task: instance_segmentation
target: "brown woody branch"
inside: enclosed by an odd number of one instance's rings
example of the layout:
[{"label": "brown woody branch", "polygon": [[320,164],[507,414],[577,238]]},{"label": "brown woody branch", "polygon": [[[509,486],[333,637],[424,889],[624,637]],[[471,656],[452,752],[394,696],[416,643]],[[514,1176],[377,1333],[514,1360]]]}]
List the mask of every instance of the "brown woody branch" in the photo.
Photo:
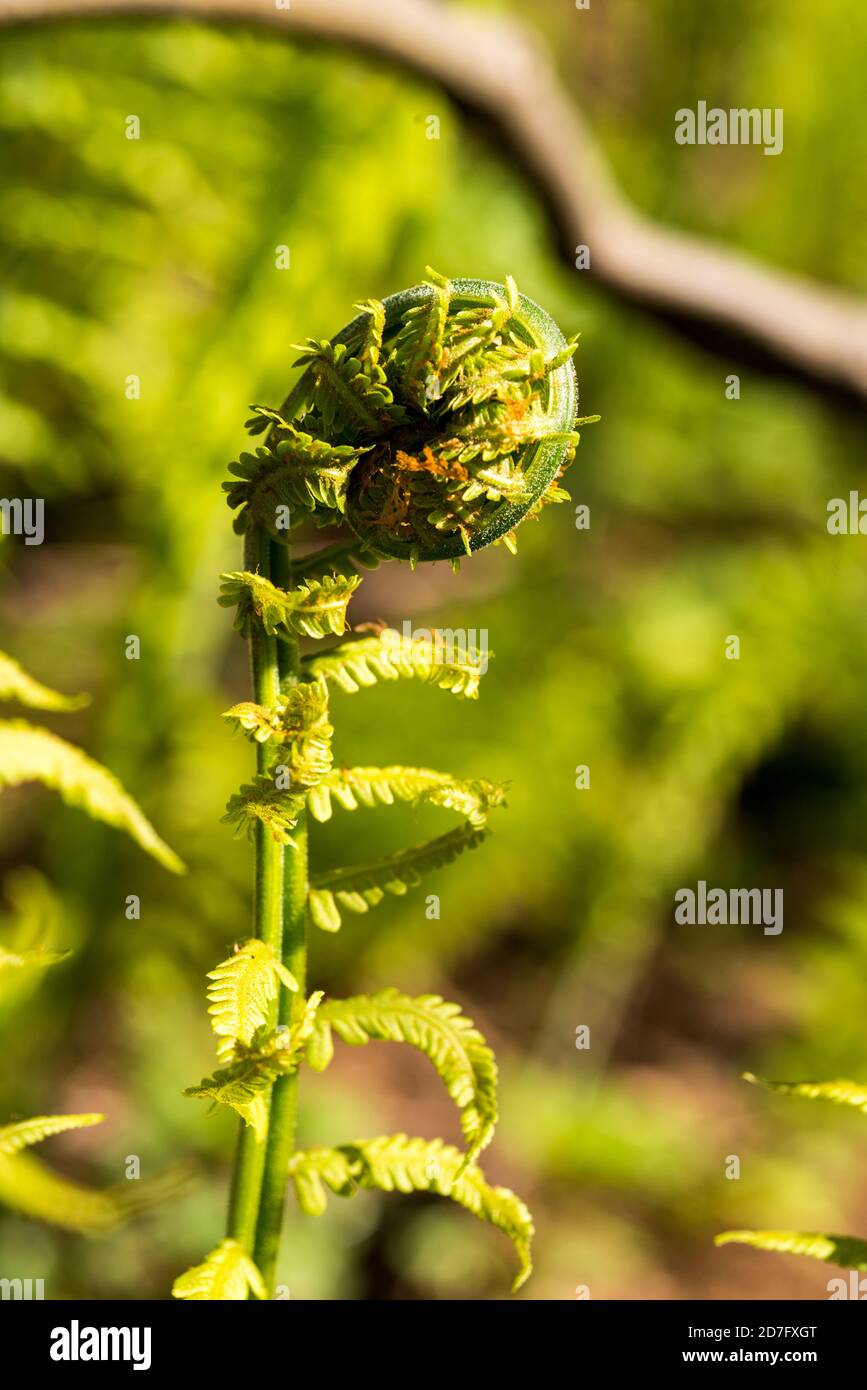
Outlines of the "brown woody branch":
[{"label": "brown woody branch", "polygon": [[760,264],[746,255],[692,235],[664,227],[636,210],[617,188],[581,114],[560,87],[553,68],[534,35],[510,21],[462,9],[444,8],[430,0],[290,0],[290,9],[277,8],[281,0],[0,0],[0,24],[118,15],[188,15],[204,20],[253,22],[294,35],[356,46],[410,69],[437,84],[464,109],[483,120],[545,202],[571,265],[576,245],[587,244],[591,253],[591,273],[620,297],[674,323],[717,352],[735,351],[769,367],[794,373],[864,400],[867,395],[867,306],[863,299]]}]

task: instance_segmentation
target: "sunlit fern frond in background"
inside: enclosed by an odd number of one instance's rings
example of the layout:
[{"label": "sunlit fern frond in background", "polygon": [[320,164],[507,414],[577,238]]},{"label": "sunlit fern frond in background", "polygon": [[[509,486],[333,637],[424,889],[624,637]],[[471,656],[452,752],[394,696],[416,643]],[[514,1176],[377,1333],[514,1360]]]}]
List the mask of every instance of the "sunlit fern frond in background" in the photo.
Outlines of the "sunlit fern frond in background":
[{"label": "sunlit fern frond in background", "polygon": [[191,1178],[191,1170],[178,1166],[152,1178],[118,1184],[106,1189],[94,1189],[55,1172],[34,1155],[22,1151],[57,1134],[98,1124],[105,1118],[98,1113],[37,1117],[0,1128],[0,1203],[20,1215],[74,1232],[87,1235],[106,1234],[136,1215],[176,1195],[188,1185]]},{"label": "sunlit fern frond in background", "polygon": [[179,858],[159,836],[136,803],[125,791],[114,776],[74,746],[54,734],[20,720],[0,721],[0,787],[14,787],[31,782],[38,782],[57,791],[68,804],[82,809],[93,818],[125,831],[148,853],[173,873],[184,873],[184,866]]},{"label": "sunlit fern frond in background", "polygon": [[[716,1245],[741,1244],[766,1251],[804,1255],[852,1269],[867,1270],[867,1241],[854,1237],[811,1232],[798,1232],[774,1230],[738,1230],[724,1232],[715,1237]],[[825,1100],[867,1113],[867,1085],[849,1080],[835,1080],[823,1082],[786,1082],[767,1080],[747,1071],[742,1078],[771,1092],[800,1098]]]},{"label": "sunlit fern frond in background", "polygon": [[764,1251],[805,1256],[834,1264],[841,1267],[863,1271],[867,1270],[867,1241],[852,1237],[820,1233],[762,1230],[725,1231],[715,1237],[715,1245],[740,1244]]},{"label": "sunlit fern frond in background", "polygon": [[810,1099],[819,1099],[857,1109],[867,1113],[867,1084],[844,1079],[819,1082],[786,1082],[770,1080],[757,1076],[752,1073],[744,1073],[743,1079],[770,1091],[789,1096]]},{"label": "sunlit fern frond in background", "polygon": [[0,652],[0,700],[17,702],[30,708],[49,711],[73,711],[88,705],[90,697],[86,695],[66,696],[42,684],[27,673],[19,663],[5,653]]},{"label": "sunlit fern frond in background", "polygon": [[5,1005],[25,997],[43,970],[68,958],[70,952],[60,946],[60,922],[62,914],[59,899],[41,873],[23,866],[9,872],[2,887],[11,910],[0,919],[0,1001]]}]

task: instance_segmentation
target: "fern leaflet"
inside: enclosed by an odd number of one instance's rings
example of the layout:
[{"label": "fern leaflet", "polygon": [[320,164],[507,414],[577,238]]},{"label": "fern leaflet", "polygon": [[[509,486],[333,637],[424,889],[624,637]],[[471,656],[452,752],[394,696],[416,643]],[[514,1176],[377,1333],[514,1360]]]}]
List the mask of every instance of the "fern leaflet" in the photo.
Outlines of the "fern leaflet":
[{"label": "fern leaflet", "polygon": [[368,315],[364,340],[358,355],[362,363],[370,367],[377,367],[380,362],[385,324],[385,307],[380,300],[371,299],[354,306],[360,311]]},{"label": "fern leaflet", "polygon": [[345,343],[309,339],[306,345],[301,345],[301,355],[293,365],[308,367],[315,387],[314,398],[320,432],[324,437],[351,436],[351,442],[356,443],[358,439],[375,437],[391,426],[405,419],[405,410],[396,403],[383,369],[371,360],[369,352],[366,358],[349,354]]},{"label": "fern leaflet", "polygon": [[237,835],[244,831],[253,839],[259,822],[263,825],[270,836],[281,845],[294,845],[291,832],[304,808],[304,796],[279,787],[273,777],[261,774],[230,797],[222,820],[235,826]]},{"label": "fern leaflet", "polygon": [[304,659],[305,669],[312,675],[321,675],[347,693],[356,693],[360,688],[373,686],[377,680],[396,680],[400,678],[414,678],[466,698],[477,698],[481,678],[485,673],[490,652],[483,656],[474,650],[460,651],[435,637],[406,637],[392,629],[385,629],[380,635],[343,642],[323,654],[312,654]]},{"label": "fern leaflet", "polygon": [[320,579],[310,579],[289,591],[281,589],[262,576],[244,571],[222,574],[221,592],[218,601],[224,607],[238,606],[234,625],[245,637],[249,636],[254,615],[259,618],[269,635],[288,636],[301,635],[319,639],[327,635],[340,635],[346,630],[346,610],[349,600],[361,581],[359,575],[325,576]]},{"label": "fern leaflet", "polygon": [[237,532],[243,532],[252,526],[260,526],[277,539],[285,539],[285,526],[278,527],[278,520],[291,516],[293,509],[312,514],[315,521],[326,522],[345,511],[349,478],[359,459],[366,450],[348,445],[333,445],[302,432],[273,413],[261,411],[279,422],[279,440],[273,448],[259,447],[254,454],[245,451],[230,467],[233,479],[223,484],[229,506],[239,510],[233,525]]},{"label": "fern leaflet", "polygon": [[269,944],[259,939],[251,938],[243,943],[228,959],[220,963],[207,977],[211,981],[207,993],[212,1028],[218,1039],[218,1059],[227,1060],[234,1054],[236,1042],[249,1047],[256,1031],[266,1023],[272,1003],[277,998],[280,982],[291,991],[298,991],[298,981],[277,957]]},{"label": "fern leaflet", "polygon": [[508,1235],[517,1250],[520,1268],[512,1287],[516,1292],[531,1274],[530,1248],[534,1229],[531,1215],[523,1202],[508,1188],[489,1186],[476,1164],[466,1165],[466,1158],[459,1150],[436,1139],[409,1138],[402,1133],[333,1148],[316,1148],[296,1153],[290,1162],[290,1172],[301,1208],[311,1214],[320,1214],[327,1202],[323,1183],[340,1196],[352,1195],[359,1187],[402,1192],[432,1192],[449,1198]]},{"label": "fern leaflet", "polygon": [[364,1045],[371,1040],[406,1042],[424,1053],[432,1062],[461,1113],[462,1128],[469,1147],[466,1162],[472,1161],[491,1141],[497,1120],[497,1069],[494,1055],[470,1020],[461,1014],[459,1005],[447,1002],[437,995],[410,997],[395,989],[387,989],[370,996],[358,996],[341,1000],[328,1000],[319,1010],[308,1047],[308,1060],[315,1070],[323,1070],[333,1054],[332,1029],[349,1045]]},{"label": "fern leaflet", "polygon": [[315,820],[323,823],[331,818],[333,801],[347,811],[357,810],[360,804],[371,809],[377,805],[391,805],[397,800],[416,804],[430,804],[461,813],[475,826],[485,825],[489,809],[504,805],[505,787],[485,780],[462,780],[434,770],[397,766],[383,768],[333,769],[308,795],[308,807]]},{"label": "fern leaflet", "polygon": [[202,1263],[187,1270],[174,1281],[172,1292],[174,1297],[185,1300],[245,1301],[251,1291],[260,1300],[268,1298],[265,1287],[258,1269],[239,1243],[232,1239],[226,1239],[207,1255]]},{"label": "fern leaflet", "polygon": [[307,1001],[303,1015],[289,1027],[282,1027],[262,1038],[256,1037],[250,1050],[237,1044],[235,1059],[196,1086],[187,1088],[183,1094],[190,1097],[205,1099],[231,1107],[252,1127],[260,1140],[265,1138],[267,1126],[266,1097],[276,1077],[293,1073],[302,1060],[302,1053],[313,1029],[316,1011],[322,998],[322,992],[314,992]]},{"label": "fern leaflet", "polygon": [[463,851],[477,847],[486,837],[487,832],[469,822],[452,831],[420,845],[405,848],[376,860],[329,871],[311,877],[310,900],[311,920],[324,931],[337,931],[340,925],[339,905],[349,911],[363,913],[381,902],[386,892],[400,896],[419,883],[424,872],[442,867],[451,862]]},{"label": "fern leaflet", "polygon": [[432,294],[422,303],[407,310],[388,360],[388,374],[397,384],[401,396],[420,408],[438,399],[440,394],[439,371],[443,356],[444,340],[451,298],[451,286],[448,280],[427,266],[425,274]]},{"label": "fern leaflet", "polygon": [[56,948],[59,908],[58,901],[41,875],[33,869],[23,868],[9,872],[4,887],[12,910],[3,925],[7,941],[0,945],[0,1001],[23,999],[32,974],[68,959],[69,951]]},{"label": "fern leaflet", "polygon": [[14,1157],[0,1156],[0,1203],[24,1216],[83,1234],[102,1234],[115,1228],[124,1218],[124,1211],[112,1191],[95,1190],[60,1176],[32,1155],[20,1154]]}]

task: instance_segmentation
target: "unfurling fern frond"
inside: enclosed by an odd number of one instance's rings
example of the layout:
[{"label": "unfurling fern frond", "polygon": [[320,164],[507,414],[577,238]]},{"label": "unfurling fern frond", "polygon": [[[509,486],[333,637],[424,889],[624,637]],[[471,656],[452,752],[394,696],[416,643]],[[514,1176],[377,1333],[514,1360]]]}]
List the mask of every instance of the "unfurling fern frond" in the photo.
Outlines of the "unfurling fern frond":
[{"label": "unfurling fern frond", "polygon": [[0,700],[17,702],[30,708],[53,711],[68,711],[80,709],[89,703],[89,696],[82,694],[75,696],[66,696],[44,685],[30,676],[14,659],[0,651]]},{"label": "unfurling fern frond", "polygon": [[289,991],[298,991],[298,981],[277,957],[272,947],[261,939],[251,938],[238,947],[232,955],[217,966],[207,977],[211,982],[207,991],[212,1029],[218,1038],[218,1059],[227,1061],[234,1053],[237,1042],[249,1047],[257,1030],[266,1023],[281,982]]},{"label": "unfurling fern frond", "polygon": [[75,747],[52,733],[19,720],[0,722],[0,789],[35,781],[57,791],[68,804],[79,807],[93,818],[125,831],[146,851],[172,872],[184,873],[184,866],[176,854],[163,842],[133,799],[127,794],[114,776]]},{"label": "unfurling fern frond", "polygon": [[245,453],[229,467],[234,479],[223,484],[229,506],[239,509],[234,525],[236,531],[243,532],[254,526],[261,527],[278,540],[285,539],[285,524],[277,526],[297,509],[304,515],[311,513],[315,521],[331,520],[345,511],[349,477],[366,449],[343,445],[333,445],[300,431],[272,412],[263,412],[279,422],[279,434],[273,448],[260,447],[255,454]]},{"label": "unfurling fern frond", "polygon": [[340,437],[354,443],[361,439],[373,438],[406,418],[406,412],[395,400],[384,370],[368,356],[349,354],[345,343],[333,343],[326,339],[321,340],[309,339],[301,348],[301,355],[293,365],[308,367],[314,389],[315,409],[323,437]]},{"label": "unfurling fern frond", "polygon": [[530,1249],[534,1229],[531,1215],[523,1202],[508,1188],[489,1186],[476,1164],[466,1165],[465,1154],[439,1140],[429,1140],[397,1134],[333,1148],[316,1148],[296,1153],[289,1163],[299,1205],[310,1214],[320,1214],[326,1203],[325,1184],[339,1196],[352,1195],[359,1187],[402,1192],[432,1192],[449,1198],[503,1232],[513,1241],[521,1266],[512,1287],[517,1292],[532,1271]]},{"label": "unfurling fern frond", "polygon": [[246,1301],[251,1291],[260,1300],[268,1298],[259,1270],[238,1242],[233,1239],[226,1239],[207,1255],[202,1263],[187,1270],[174,1281],[172,1292],[174,1297],[185,1300]]},{"label": "unfurling fern frond", "polygon": [[29,1146],[37,1144],[54,1135],[64,1132],[92,1126],[101,1123],[105,1117],[98,1113],[77,1114],[36,1117],[0,1127],[0,1155],[10,1156]]},{"label": "unfurling fern frond", "polygon": [[304,795],[280,787],[272,777],[262,774],[230,797],[222,820],[235,826],[237,835],[245,831],[252,839],[260,822],[264,826],[271,838],[283,845],[294,844],[291,834],[305,806]]},{"label": "unfurling fern frond", "polygon": [[[447,279],[428,269],[426,284],[356,306],[360,313],[330,341],[309,339],[297,364],[304,369],[278,410],[256,407],[249,431],[265,437],[265,447],[241,457],[226,488],[246,537],[244,570],[225,575],[221,603],[238,605],[236,624],[251,641],[253,697],[227,713],[258,744],[256,778],[229,801],[225,819],[252,833],[258,884],[275,883],[282,870],[282,893],[256,893],[256,940],[285,940],[285,956],[303,982],[307,954],[306,923],[336,932],[344,909],[361,913],[484,840],[489,812],[504,802],[504,787],[415,766],[333,768],[327,693],[335,686],[350,694],[383,680],[413,679],[474,699],[490,654],[469,647],[462,632],[393,630],[368,622],[342,641],[347,602],[364,569],[390,557],[417,563],[445,559],[457,570],[463,556],[497,543],[514,550],[514,531],[547,498],[564,495],[557,483],[576,445],[574,347],[545,312],[508,283]],[[361,1187],[444,1194],[512,1236],[520,1258],[519,1286],[530,1272],[531,1215],[513,1192],[489,1186],[475,1163],[497,1122],[494,1056],[471,1021],[438,995],[411,996],[394,989],[325,1004],[315,1020],[316,996],[289,1048],[270,1029],[277,982],[268,974],[243,1031],[234,1016],[226,1031],[235,1051],[228,1065],[187,1092],[233,1106],[254,1132],[242,1130],[227,1235],[255,1254],[266,1288],[274,1283],[287,1164],[305,1211],[322,1211],[328,1187],[346,1196]],[[302,1050],[314,1069],[329,1065],[335,1033],[352,1046],[375,1040],[408,1042],[431,1060],[459,1111],[467,1150],[402,1135],[292,1155],[298,1067]],[[458,829],[380,858],[308,876],[306,820],[330,820],[335,805],[347,811],[396,803],[438,806],[461,815]],[[346,528],[313,556],[292,554],[297,526],[305,519]],[[325,653],[300,656],[295,635],[339,637]],[[309,699],[317,690],[318,718],[290,709],[290,701]]]},{"label": "unfurling fern frond", "polygon": [[[366,435],[375,446],[354,472],[349,487],[345,513],[354,530],[379,550],[410,561],[458,558],[509,536],[549,489],[579,440],[573,428],[575,412],[575,372],[571,361],[578,342],[567,342],[551,320],[519,295],[513,280],[504,287],[487,284],[481,294],[472,281],[449,281],[429,270],[426,284],[409,291],[395,331],[394,300],[387,305],[387,374],[397,400],[407,406],[406,428]],[[355,350],[364,331],[358,319],[345,331]]]},{"label": "unfurling fern frond", "polygon": [[396,680],[400,678],[414,678],[466,698],[477,698],[481,678],[485,673],[491,653],[483,654],[474,650],[460,650],[457,644],[438,639],[435,632],[429,637],[407,637],[392,629],[386,629],[378,636],[346,641],[321,654],[312,654],[304,659],[305,669],[312,675],[322,676],[348,693],[356,693],[360,688],[373,686],[377,680]]},{"label": "unfurling fern frond", "polygon": [[308,795],[308,806],[313,817],[320,822],[330,820],[333,800],[346,811],[356,810],[361,805],[370,808],[380,805],[392,805],[396,800],[415,804],[430,804],[462,814],[475,826],[485,825],[489,811],[504,804],[506,787],[484,780],[460,779],[429,769],[393,766],[385,768],[369,768],[333,769]]},{"label": "unfurling fern frond", "polygon": [[735,1230],[722,1233],[715,1237],[715,1245],[720,1246],[732,1243],[747,1245],[760,1250],[806,1256],[838,1265],[844,1268],[867,1271],[867,1241],[846,1236],[819,1233],[763,1230],[753,1231],[748,1230],[740,1231]]},{"label": "unfurling fern frond", "polygon": [[314,787],[327,775],[332,765],[331,743],[333,727],[330,721],[327,683],[321,679],[297,682],[279,696],[275,706],[270,709],[251,702],[244,702],[227,711],[224,717],[233,719],[260,743],[272,740],[281,746],[278,764],[291,787]]},{"label": "unfurling fern frond", "polygon": [[237,607],[234,625],[245,637],[249,636],[252,619],[257,617],[271,636],[302,635],[315,638],[342,634],[346,628],[346,610],[349,600],[361,581],[360,576],[325,576],[321,579],[307,581],[288,591],[279,588],[262,576],[248,572],[230,572],[221,576],[221,591],[218,601],[224,607]]},{"label": "unfurling fern frond", "polygon": [[333,1053],[332,1029],[349,1045],[365,1045],[371,1040],[405,1042],[423,1052],[432,1062],[461,1113],[461,1125],[469,1148],[466,1161],[471,1162],[492,1138],[497,1119],[497,1069],[494,1055],[470,1019],[465,1017],[457,1004],[447,1002],[437,995],[408,996],[393,988],[372,995],[325,1002],[318,1012],[308,1049],[308,1060],[314,1069],[323,1070]]},{"label": "unfurling fern frond", "polygon": [[486,837],[487,831],[468,822],[454,830],[420,845],[408,847],[376,860],[329,871],[312,877],[309,898],[312,921],[323,930],[334,931],[339,929],[341,921],[338,905],[349,911],[362,913],[381,902],[386,892],[399,896],[420,882],[424,872],[442,867],[451,862],[463,851],[477,847]]},{"label": "unfurling fern frond", "polygon": [[852,1107],[867,1113],[867,1084],[844,1080],[838,1080],[822,1082],[783,1082],[768,1080],[749,1073],[744,1073],[743,1079],[777,1093],[811,1099],[824,1099],[834,1103]]},{"label": "unfurling fern frond", "polygon": [[334,730],[330,721],[328,688],[324,679],[299,681],[285,690],[278,700],[278,708],[281,730],[280,764],[287,768],[292,786],[313,787],[330,771],[332,763],[331,742]]},{"label": "unfurling fern frond", "polygon": [[256,1037],[251,1048],[236,1044],[235,1060],[195,1086],[187,1088],[183,1094],[193,1098],[207,1099],[234,1109],[262,1140],[265,1136],[267,1128],[267,1096],[274,1081],[280,1076],[289,1075],[297,1069],[314,1026],[316,1012],[322,997],[322,992],[314,992],[307,1001],[303,1015],[289,1027],[281,1027],[263,1038]]}]

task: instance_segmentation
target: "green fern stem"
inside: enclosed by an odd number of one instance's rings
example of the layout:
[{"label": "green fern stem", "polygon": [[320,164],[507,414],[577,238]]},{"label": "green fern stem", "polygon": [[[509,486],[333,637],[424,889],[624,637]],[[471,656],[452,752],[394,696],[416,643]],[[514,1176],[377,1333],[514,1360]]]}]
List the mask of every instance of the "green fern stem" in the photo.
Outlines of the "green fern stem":
[{"label": "green fern stem", "polygon": [[[253,1128],[241,1122],[229,1205],[228,1236],[236,1240],[250,1254],[254,1247],[267,1147],[266,1141],[258,1139]],[[268,943],[279,957],[283,944],[283,851],[261,823],[256,830],[253,935]],[[250,652],[253,695],[256,702],[272,708],[279,696],[280,676],[276,638],[267,634],[260,622],[255,621],[251,627]],[[265,534],[252,527],[245,540],[245,567],[270,578],[271,565],[270,542]],[[264,745],[257,744],[257,775],[267,772],[268,753]]]},{"label": "green fern stem", "polygon": [[[296,1073],[278,1078],[272,1089],[270,1120],[253,1257],[270,1297],[273,1289],[289,1175],[289,1161],[294,1151],[297,1114],[298,1077]],[[283,848],[283,926],[282,961],[300,985],[294,995],[282,987],[279,996],[278,1023],[289,1026],[304,1009],[306,996],[308,867],[306,812],[293,829],[293,844]],[[293,679],[300,673],[300,656],[297,638],[278,642],[278,665],[281,682]],[[271,544],[272,579],[281,587],[291,589],[291,569],[288,546]]]}]

